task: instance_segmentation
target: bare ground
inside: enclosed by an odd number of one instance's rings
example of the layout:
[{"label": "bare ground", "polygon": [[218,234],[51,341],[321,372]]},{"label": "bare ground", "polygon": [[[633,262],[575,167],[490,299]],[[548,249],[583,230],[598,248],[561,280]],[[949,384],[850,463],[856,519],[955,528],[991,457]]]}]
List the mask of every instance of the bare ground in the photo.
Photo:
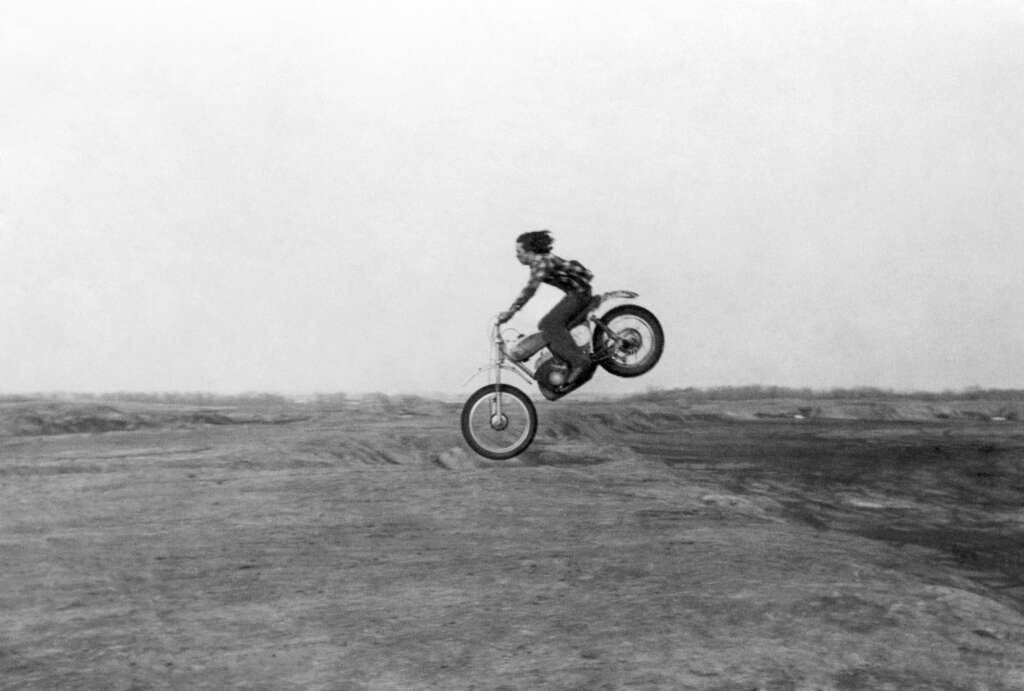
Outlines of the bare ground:
[{"label": "bare ground", "polygon": [[457,434],[458,405],[245,411],[133,405],[98,406],[39,401],[0,405],[0,606],[0,687],[7,689],[964,689],[1024,689],[1024,424],[977,413],[859,415],[848,407],[813,410],[790,401],[696,408],[670,402],[621,404],[569,401],[540,405],[541,431],[532,449],[513,461],[486,462],[469,452]]}]

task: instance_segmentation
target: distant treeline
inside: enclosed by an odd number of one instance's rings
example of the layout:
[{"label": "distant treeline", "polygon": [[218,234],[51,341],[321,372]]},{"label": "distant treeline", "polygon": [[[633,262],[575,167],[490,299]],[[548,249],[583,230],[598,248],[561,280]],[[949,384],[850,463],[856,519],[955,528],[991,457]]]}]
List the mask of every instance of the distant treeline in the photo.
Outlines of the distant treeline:
[{"label": "distant treeline", "polygon": [[[44,400],[90,401],[101,403],[126,402],[209,407],[230,407],[253,406],[266,407],[299,405],[327,409],[362,407],[395,411],[410,410],[441,401],[449,397],[378,393],[348,394],[340,392],[293,396],[271,393],[252,392],[236,394],[225,394],[202,392],[132,392],[68,393],[51,392],[23,394],[0,394],[0,403],[14,403]],[[929,391],[898,391],[873,387],[818,389],[755,385],[702,388],[653,388],[643,393],[611,397],[628,402],[663,402],[684,401],[694,403],[723,401],[782,399],[821,400],[832,399],[861,400],[916,400],[925,401],[980,400],[1024,402],[1024,389],[988,389],[973,387],[961,390]]]},{"label": "distant treeline", "polygon": [[219,394],[203,392],[125,392],[75,393],[53,392],[49,393],[17,394],[0,395],[0,402],[25,402],[43,399],[48,400],[90,401],[107,403],[116,402],[156,403],[204,406],[225,406],[250,404],[267,405],[281,405],[290,404],[294,401],[286,396],[268,393]]},{"label": "distant treeline", "polygon": [[105,403],[134,403],[174,405],[204,407],[244,407],[307,406],[321,408],[365,407],[400,411],[431,403],[431,399],[419,395],[372,393],[363,394],[329,393],[320,393],[295,397],[272,393],[252,392],[236,394],[224,394],[204,392],[122,392],[76,393],[50,392],[26,394],[0,394],[0,403],[14,403],[47,400]]},{"label": "distant treeline", "polygon": [[693,402],[756,400],[788,398],[806,400],[846,399],[863,400],[919,400],[928,401],[973,400],[1024,401],[1024,389],[986,389],[975,387],[959,390],[929,391],[898,391],[873,387],[835,388],[825,390],[756,385],[696,388],[651,389],[644,393],[624,396],[623,400],[631,402],[662,402],[683,400]]}]

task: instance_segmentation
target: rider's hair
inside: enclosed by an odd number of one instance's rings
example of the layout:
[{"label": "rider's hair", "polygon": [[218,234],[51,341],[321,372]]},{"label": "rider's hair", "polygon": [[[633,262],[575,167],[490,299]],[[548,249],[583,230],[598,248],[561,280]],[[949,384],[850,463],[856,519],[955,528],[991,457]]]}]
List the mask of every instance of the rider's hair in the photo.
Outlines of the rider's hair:
[{"label": "rider's hair", "polygon": [[549,230],[542,230],[523,233],[517,238],[517,242],[522,244],[525,249],[530,252],[540,254],[546,254],[551,251],[553,244],[553,239]]}]

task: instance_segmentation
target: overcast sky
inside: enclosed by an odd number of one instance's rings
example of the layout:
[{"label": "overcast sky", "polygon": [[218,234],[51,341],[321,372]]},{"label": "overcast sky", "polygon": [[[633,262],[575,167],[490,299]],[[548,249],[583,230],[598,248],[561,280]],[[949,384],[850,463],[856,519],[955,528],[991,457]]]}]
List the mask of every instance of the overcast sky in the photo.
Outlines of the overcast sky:
[{"label": "overcast sky", "polygon": [[[598,290],[632,288],[663,321],[668,342],[661,365],[636,381],[597,375],[591,389],[615,391],[695,385],[877,386],[904,389],[1024,386],[1024,7],[1017,1],[765,0],[537,2],[43,2],[23,0],[0,4],[0,391],[206,390],[456,392],[487,357],[487,324],[519,293],[528,273],[514,258],[514,238],[523,231],[549,227],[556,236],[556,252],[590,267]],[[528,332],[559,295],[544,287],[511,325]]]}]

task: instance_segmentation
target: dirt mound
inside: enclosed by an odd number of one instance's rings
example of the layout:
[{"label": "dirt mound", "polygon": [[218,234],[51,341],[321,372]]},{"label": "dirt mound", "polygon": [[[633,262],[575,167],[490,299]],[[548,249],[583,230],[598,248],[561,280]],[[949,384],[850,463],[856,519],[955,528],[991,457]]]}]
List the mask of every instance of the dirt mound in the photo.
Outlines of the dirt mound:
[{"label": "dirt mound", "polygon": [[106,432],[133,429],[148,425],[149,421],[140,415],[128,414],[109,405],[91,404],[48,403],[44,405],[30,404],[6,407],[0,418],[0,432],[15,436],[51,435],[58,434]]},{"label": "dirt mound", "polygon": [[176,406],[135,406],[131,404],[121,407],[102,403],[63,401],[31,401],[0,405],[0,436],[40,436],[85,433],[94,433],[202,425],[281,424],[309,419],[306,415],[204,408],[193,409]]},{"label": "dirt mound", "polygon": [[674,396],[664,396],[648,401],[636,398],[602,404],[615,412],[611,422],[615,430],[628,432],[661,429],[674,424],[697,421],[733,420],[808,419],[907,422],[944,421],[949,420],[1010,422],[1024,420],[1024,403],[994,399],[947,399],[895,397],[887,398],[803,398],[791,397],[726,400],[714,401],[692,400],[681,394]]},{"label": "dirt mound", "polygon": [[[332,688],[341,678],[358,688],[1024,689],[1024,585],[1020,583],[1024,441],[1018,424],[952,420],[930,424],[782,419],[807,405],[799,397],[749,403],[564,401],[538,404],[539,428],[534,445],[515,459],[493,461],[476,456],[460,437],[458,404],[421,415],[415,404],[388,410],[356,406],[238,405],[31,401],[0,403],[0,423],[31,433],[140,428],[119,433],[0,438],[0,536],[6,559],[0,581],[9,603],[0,670],[6,688]],[[901,417],[929,410],[855,406],[847,414]],[[232,423],[284,421],[305,411],[308,421],[293,425]]]}]

